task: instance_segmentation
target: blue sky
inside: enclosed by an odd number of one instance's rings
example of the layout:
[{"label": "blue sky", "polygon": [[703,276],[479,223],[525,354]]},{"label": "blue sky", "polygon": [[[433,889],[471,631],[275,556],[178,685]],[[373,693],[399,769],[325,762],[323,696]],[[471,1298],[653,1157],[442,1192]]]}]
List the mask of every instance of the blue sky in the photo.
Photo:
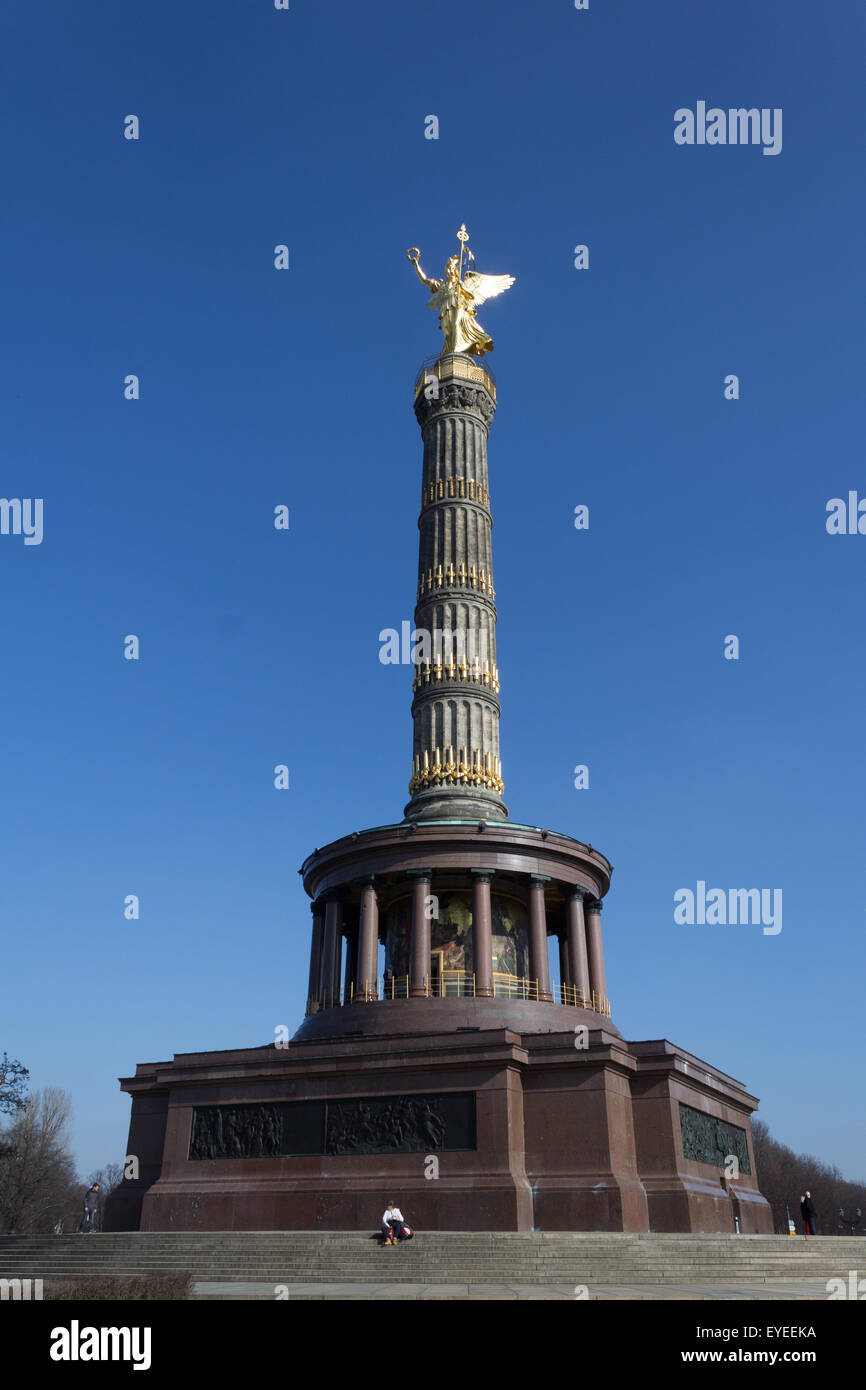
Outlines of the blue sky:
[{"label": "blue sky", "polygon": [[[403,815],[411,751],[409,671],[378,662],[378,631],[413,617],[421,452],[410,392],[420,360],[439,351],[438,328],[404,253],[418,244],[427,274],[439,273],[465,220],[481,271],[515,274],[516,286],[478,314],[495,339],[499,406],[489,446],[506,798],[512,817],[591,840],[616,866],[603,920],[613,1019],[629,1039],[666,1037],[745,1081],[778,1139],[865,1176],[860,1040],[864,973],[864,537],[826,534],[827,500],[866,488],[863,452],[864,11],[856,3],[604,3],[480,3],[454,10],[293,0],[287,13],[262,0],[156,3],[18,6],[4,17],[4,409],[3,497],[44,498],[43,544],[0,535],[0,619],[4,631],[1,1046],[30,1066],[33,1086],[61,1085],[73,1094],[76,1152],[83,1172],[123,1154],[130,1107],[115,1078],[177,1051],[256,1045],[301,1022],[306,991],[310,912],[296,870],[314,845]],[[673,112],[698,103],[783,109],[783,148],[677,146]],[[783,890],[783,930],[675,924],[673,893],[696,884]],[[141,661],[123,660],[125,634],[140,636]],[[141,400],[123,400],[126,374],[140,375]],[[290,791],[273,789],[275,764],[290,766]],[[270,523],[277,504],[291,508],[288,534]],[[289,245],[290,270],[273,269],[275,244]],[[573,789],[575,764],[590,766],[590,789]],[[141,896],[140,921],[122,915],[128,893]],[[122,138],[127,114],[140,116],[140,140]],[[740,400],[723,399],[726,374],[739,375]],[[740,660],[722,657],[728,633],[740,636]],[[574,531],[578,503],[590,506],[590,530]],[[589,245],[589,270],[573,268],[575,245]],[[427,115],[439,116],[439,140],[424,139]]]}]

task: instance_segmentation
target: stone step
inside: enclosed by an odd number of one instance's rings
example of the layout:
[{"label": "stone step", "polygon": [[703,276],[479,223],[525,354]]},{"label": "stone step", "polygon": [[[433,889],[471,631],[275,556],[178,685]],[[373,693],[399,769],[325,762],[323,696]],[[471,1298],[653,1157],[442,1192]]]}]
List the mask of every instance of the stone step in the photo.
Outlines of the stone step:
[{"label": "stone step", "polygon": [[[762,1257],[693,1257],[686,1259],[671,1256],[623,1258],[619,1257],[608,1259],[601,1255],[576,1253],[545,1259],[518,1254],[512,1259],[459,1252],[450,1255],[414,1253],[410,1258],[450,1262],[454,1261],[522,1263],[526,1261],[565,1265],[594,1262],[661,1265],[672,1262],[685,1266],[691,1263],[719,1266],[745,1267],[752,1263],[782,1262],[787,1266],[806,1266],[816,1260],[841,1258],[842,1252],[830,1252],[826,1255],[788,1259],[777,1255]],[[234,1260],[260,1259],[295,1262],[312,1261],[317,1263],[339,1261],[343,1262],[366,1261],[377,1248],[372,1246],[370,1251],[299,1254],[295,1252],[255,1253],[240,1251],[215,1254],[201,1251],[140,1253],[136,1251],[94,1252],[88,1259],[108,1259],[131,1258],[142,1261],[187,1259]],[[63,1254],[51,1254],[45,1251],[4,1252],[3,1258],[40,1257],[65,1258]]]},{"label": "stone step", "polygon": [[[732,1257],[678,1257],[652,1256],[625,1258],[575,1252],[571,1254],[547,1258],[516,1254],[513,1258],[485,1256],[464,1252],[455,1252],[450,1255],[412,1250],[400,1256],[415,1261],[489,1263],[562,1265],[607,1263],[629,1265],[657,1265],[676,1264],[683,1267],[698,1264],[715,1267],[728,1266],[740,1268],[755,1264],[781,1263],[788,1267],[803,1267],[831,1259],[837,1262],[841,1257],[862,1259],[866,1250],[856,1252],[829,1251],[807,1257],[798,1256],[788,1259],[780,1255]],[[167,1260],[257,1261],[285,1261],[299,1263],[311,1258],[317,1263],[364,1263],[379,1250],[374,1246],[363,1252],[331,1252],[309,1256],[299,1255],[295,1252],[266,1253],[241,1251],[213,1253],[197,1251],[138,1252],[134,1250],[114,1251],[97,1250],[91,1246],[85,1258],[95,1261],[109,1261],[127,1258],[146,1263]],[[29,1250],[19,1251],[3,1250],[0,1245],[0,1257],[4,1260],[26,1258],[79,1258],[83,1251]]]},{"label": "stone step", "polygon": [[366,1233],[278,1232],[155,1233],[0,1237],[0,1278],[42,1278],[137,1275],[147,1273],[188,1273],[199,1280],[271,1283],[495,1284],[592,1284],[627,1285],[724,1283],[759,1284],[777,1280],[845,1278],[851,1268],[866,1275],[866,1244],[861,1237],[739,1237],[727,1235],[632,1235],[596,1233],[421,1233],[412,1244],[385,1251]]},{"label": "stone step", "polygon": [[[518,1262],[530,1259],[546,1263],[608,1261],[632,1264],[675,1262],[679,1264],[748,1264],[752,1262],[782,1261],[786,1265],[809,1264],[817,1259],[837,1258],[862,1259],[866,1246],[861,1243],[858,1251],[850,1251],[836,1245],[828,1250],[809,1252],[748,1251],[670,1252],[659,1251],[611,1252],[577,1250],[559,1252],[498,1251],[490,1252],[465,1250],[445,1251],[426,1251],[422,1245],[404,1247],[414,1259],[474,1259],[480,1261],[495,1259]],[[63,1258],[89,1250],[88,1259],[118,1259],[127,1257],[149,1261],[153,1259],[316,1259],[320,1261],[366,1259],[379,1248],[372,1243],[362,1250],[330,1251],[256,1250],[240,1247],[235,1250],[210,1251],[179,1247],[172,1250],[138,1250],[134,1247],[117,1250],[106,1247],[97,1239],[63,1251],[55,1245],[15,1248],[0,1242],[0,1258],[9,1258],[42,1255],[53,1258]]]},{"label": "stone step", "polygon": [[[716,1279],[734,1282],[762,1281],[795,1277],[822,1278],[847,1277],[848,1273],[843,1266],[800,1272],[769,1270],[737,1272],[665,1270],[661,1271],[606,1269],[591,1270],[583,1268],[567,1271],[498,1269],[493,1271],[461,1266],[441,1267],[437,1269],[405,1269],[398,1274],[373,1268],[366,1270],[322,1270],[311,1274],[302,1270],[233,1267],[223,1270],[201,1267],[197,1270],[174,1271],[215,1278],[254,1277],[280,1282],[308,1279],[312,1282],[343,1281],[369,1282],[376,1279],[386,1282],[410,1277],[435,1282],[447,1282],[448,1278],[479,1282],[494,1278],[502,1283],[514,1280],[552,1282],[698,1282]],[[26,1272],[21,1270],[22,1277],[47,1277],[65,1272],[36,1266]],[[135,1267],[131,1267],[121,1267],[126,1273],[136,1273]],[[86,1272],[84,1266],[78,1273]]]},{"label": "stone step", "polygon": [[[562,1278],[600,1277],[617,1274],[634,1278],[644,1275],[667,1279],[678,1277],[696,1278],[701,1272],[710,1277],[830,1277],[847,1272],[847,1263],[840,1261],[793,1270],[789,1267],[769,1266],[735,1270],[709,1267],[639,1267],[574,1265],[560,1268],[504,1265],[489,1267],[465,1264],[419,1265],[405,1263],[393,1277],[400,1278],[405,1271],[425,1275],[474,1272],[516,1276]],[[0,1276],[25,1275],[36,1277],[73,1268],[91,1270],[95,1273],[112,1273],[121,1269],[133,1273],[190,1272],[204,1277],[204,1273],[231,1275],[242,1270],[246,1273],[259,1272],[265,1277],[293,1277],[300,1273],[312,1279],[343,1277],[367,1278],[373,1272],[385,1279],[392,1276],[392,1269],[378,1264],[359,1266],[334,1265],[312,1269],[302,1265],[233,1262],[225,1265],[180,1263],[148,1266],[132,1261],[117,1262],[110,1265],[99,1265],[83,1260],[52,1263],[44,1260],[0,1264]],[[866,1274],[866,1267],[859,1265],[859,1276]]]},{"label": "stone step", "polygon": [[[744,1272],[753,1269],[788,1269],[800,1273],[832,1266],[856,1267],[840,1255],[807,1262],[763,1261],[748,1262],[608,1261],[573,1259],[562,1261],[481,1261],[465,1259],[439,1260],[425,1260],[403,1257],[403,1263],[416,1268],[443,1268],[456,1267],[516,1269],[523,1268],[560,1270],[608,1268],[658,1270],[676,1269],[687,1270],[706,1269],[718,1272],[729,1270]],[[85,1255],[60,1257],[40,1253],[24,1256],[0,1256],[0,1268],[47,1263],[61,1265],[72,1260],[100,1267],[109,1267],[121,1263],[130,1263],[142,1268],[175,1267],[246,1267],[301,1268],[308,1265],[319,1268],[368,1268],[371,1260],[379,1259],[375,1251],[363,1259],[309,1261],[293,1259],[253,1259],[242,1257],[215,1260],[192,1256],[160,1259],[141,1259],[132,1254],[105,1259]],[[866,1273],[866,1258],[858,1261]]]},{"label": "stone step", "polygon": [[[818,1251],[654,1251],[650,1250],[624,1251],[569,1250],[565,1251],[489,1251],[458,1248],[448,1251],[427,1249],[422,1241],[414,1241],[401,1250],[410,1250],[414,1258],[451,1259],[541,1259],[545,1261],[573,1261],[577,1259],[609,1259],[625,1261],[702,1261],[747,1262],[752,1260],[780,1259],[787,1264],[805,1264],[811,1260],[829,1257],[861,1258],[866,1244],[859,1240],[859,1250],[848,1250],[840,1242]],[[372,1241],[360,1248],[354,1247],[343,1250],[300,1250],[290,1247],[278,1251],[242,1246],[207,1251],[196,1247],[110,1247],[97,1235],[70,1248],[53,1242],[40,1245],[12,1245],[0,1240],[0,1255],[69,1254],[83,1250],[93,1251],[88,1258],[120,1258],[130,1254],[137,1259],[194,1258],[335,1259],[365,1258],[379,1247]]]},{"label": "stone step", "polygon": [[[866,1277],[866,1262],[854,1267],[845,1261],[833,1261],[804,1268],[776,1265],[740,1268],[705,1266],[636,1266],[575,1264],[570,1266],[495,1265],[487,1266],[463,1263],[423,1264],[404,1263],[400,1269],[424,1276],[459,1272],[511,1276],[562,1278],[600,1278],[614,1275],[635,1279],[643,1275],[666,1279],[677,1277],[689,1279],[704,1275],[708,1277],[832,1277],[846,1272],[852,1267],[858,1269],[858,1277]],[[36,1260],[0,1263],[0,1277],[19,1275],[36,1277],[73,1268],[109,1273],[121,1270],[139,1273],[190,1272],[200,1276],[260,1272],[264,1277],[287,1278],[303,1274],[311,1279],[332,1278],[368,1278],[373,1271],[383,1278],[391,1277],[391,1269],[378,1264],[311,1266],[295,1263],[249,1263],[238,1261],[218,1265],[206,1262],[157,1263],[149,1266],[132,1260],[98,1264],[85,1260],[55,1262]]]},{"label": "stone step", "polygon": [[[256,1272],[236,1271],[220,1275],[208,1270],[206,1280],[202,1274],[190,1273],[189,1277],[195,1282],[224,1283],[246,1283],[293,1286],[297,1284],[348,1284],[401,1287],[407,1283],[484,1285],[493,1283],[506,1285],[515,1283],[540,1286],[583,1285],[592,1288],[604,1285],[627,1287],[634,1284],[659,1286],[722,1285],[769,1286],[783,1282],[813,1282],[827,1285],[830,1278],[840,1278],[847,1288],[848,1272],[838,1271],[830,1276],[818,1275],[792,1281],[790,1275],[758,1278],[705,1276],[698,1278],[641,1276],[635,1281],[623,1277],[617,1272],[595,1277],[584,1274],[567,1278],[535,1277],[524,1274],[492,1275],[488,1273],[448,1272],[448,1277],[412,1274],[399,1279],[393,1278],[383,1279],[380,1275],[369,1272],[363,1277],[334,1277],[310,1280],[301,1271],[294,1277]],[[137,1271],[120,1269],[108,1275],[95,1276],[92,1270],[46,1271],[35,1276],[13,1275],[0,1276],[6,1278],[66,1279],[139,1277]],[[164,1275],[190,1272],[186,1271],[162,1271]]]},{"label": "stone step", "polygon": [[[848,1279],[850,1273],[841,1267],[792,1276],[791,1271],[764,1271],[747,1275],[706,1271],[697,1274],[680,1271],[657,1272],[612,1270],[559,1272],[519,1270],[487,1271],[462,1268],[425,1271],[404,1271],[399,1275],[376,1270],[358,1271],[321,1271],[312,1279],[304,1269],[296,1271],[234,1268],[227,1270],[200,1269],[162,1270],[152,1272],[160,1275],[183,1274],[197,1279],[266,1281],[274,1283],[316,1282],[398,1283],[410,1278],[417,1282],[483,1282],[596,1283],[642,1283],[759,1282],[789,1279],[793,1277],[828,1280],[835,1278]],[[7,1279],[36,1279],[84,1277],[140,1277],[147,1273],[133,1266],[120,1266],[109,1271],[99,1271],[85,1265],[52,1269],[41,1266],[26,1270],[6,1270],[0,1277]]]},{"label": "stone step", "polygon": [[[716,1275],[727,1273],[747,1274],[764,1272],[781,1275],[788,1270],[794,1276],[838,1270],[849,1267],[849,1261],[827,1260],[804,1266],[795,1266],[772,1263],[751,1266],[615,1264],[592,1263],[576,1261],[566,1265],[531,1264],[522,1262],[493,1264],[461,1261],[443,1262],[418,1262],[404,1259],[399,1267],[420,1271],[456,1269],[541,1272],[561,1273],[567,1277],[575,1270],[595,1274],[602,1270],[657,1272],[662,1275],[678,1272],[693,1274],[700,1269]],[[0,1275],[9,1271],[59,1269],[77,1265],[99,1270],[109,1270],[124,1266],[144,1272],[177,1269],[257,1269],[289,1272],[310,1268],[310,1277],[318,1277],[317,1271],[324,1274],[335,1270],[360,1273],[393,1267],[374,1260],[357,1263],[330,1262],[313,1266],[306,1262],[235,1261],[211,1262],[186,1260],[145,1262],[129,1259],[107,1262],[88,1260],[85,1256],[56,1261],[44,1256],[17,1260],[0,1259]],[[862,1274],[866,1274],[866,1260],[859,1265]]]},{"label": "stone step", "polygon": [[[795,1270],[775,1266],[749,1270],[685,1269],[674,1267],[662,1269],[576,1265],[567,1269],[497,1266],[492,1269],[473,1265],[403,1266],[399,1273],[374,1264],[362,1267],[333,1266],[314,1270],[299,1266],[234,1263],[224,1266],[180,1264],[172,1266],[163,1264],[148,1267],[132,1262],[121,1262],[108,1266],[98,1266],[83,1260],[52,1264],[42,1261],[0,1265],[0,1277],[45,1277],[73,1269],[91,1271],[95,1274],[132,1273],[192,1273],[199,1277],[261,1274],[265,1278],[285,1279],[302,1275],[310,1279],[347,1278],[367,1279],[372,1275],[383,1278],[400,1278],[409,1273],[426,1276],[471,1273],[533,1278],[566,1279],[605,1278],[609,1275],[634,1279],[644,1276],[663,1279],[692,1279],[698,1276],[736,1278],[834,1277],[848,1273],[843,1262]],[[860,1265],[859,1276],[864,1276],[864,1266]]]},{"label": "stone step", "polygon": [[[690,1244],[668,1244],[664,1237],[655,1242],[642,1240],[629,1247],[614,1244],[610,1239],[598,1245],[579,1239],[569,1242],[556,1243],[546,1238],[530,1237],[520,1242],[490,1242],[480,1238],[449,1238],[422,1233],[411,1248],[437,1251],[451,1256],[461,1250],[496,1250],[509,1256],[526,1251],[546,1256],[558,1253],[599,1253],[628,1255],[653,1253],[683,1257],[694,1252],[718,1254],[777,1253],[789,1258],[798,1253],[805,1255],[817,1250],[848,1249],[854,1252],[864,1244],[861,1237],[816,1238],[806,1241],[792,1239],[788,1244],[760,1245],[760,1237],[729,1238],[724,1243],[710,1238]],[[369,1236],[337,1241],[324,1237],[303,1241],[284,1240],[280,1241],[264,1240],[255,1236],[238,1235],[217,1243],[204,1242],[199,1237],[180,1235],[172,1238],[120,1237],[95,1233],[88,1237],[68,1236],[0,1236],[0,1249],[20,1249],[71,1248],[86,1240],[88,1244],[116,1250],[157,1251],[189,1251],[250,1250],[299,1253],[335,1251],[367,1250],[377,1243]]]},{"label": "stone step", "polygon": [[[482,1258],[457,1252],[452,1256],[416,1254],[400,1258],[438,1263],[491,1263],[515,1265],[527,1263],[566,1267],[577,1264],[609,1264],[663,1266],[673,1264],[684,1267],[694,1264],[717,1268],[723,1267],[746,1268],[751,1265],[782,1264],[786,1267],[805,1268],[814,1263],[837,1262],[842,1259],[858,1258],[863,1262],[863,1254],[848,1256],[843,1252],[829,1252],[806,1259],[802,1258],[787,1260],[779,1256],[743,1259],[695,1259],[683,1260],[674,1258],[616,1259],[576,1254],[554,1259],[534,1259],[524,1256],[510,1260]],[[87,1254],[84,1258],[95,1261],[131,1259],[144,1263],[170,1261],[209,1260],[227,1262],[264,1260],[269,1263],[364,1263],[378,1253],[375,1248],[362,1254],[353,1253],[302,1257],[295,1254],[262,1255],[239,1251],[216,1255],[205,1252],[172,1252],[147,1254],[131,1251]],[[0,1259],[41,1258],[59,1259],[80,1258],[79,1254],[55,1253],[44,1251],[2,1252]]]}]

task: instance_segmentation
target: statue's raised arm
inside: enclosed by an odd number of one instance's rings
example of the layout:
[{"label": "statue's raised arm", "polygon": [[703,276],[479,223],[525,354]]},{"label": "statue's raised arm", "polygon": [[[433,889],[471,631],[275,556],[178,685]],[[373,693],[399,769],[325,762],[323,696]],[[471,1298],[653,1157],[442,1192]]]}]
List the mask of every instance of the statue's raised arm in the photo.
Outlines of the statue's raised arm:
[{"label": "statue's raised arm", "polygon": [[431,279],[425,276],[420,265],[420,248],[414,247],[407,250],[407,257],[413,264],[417,275],[421,282],[435,291],[441,287],[442,281]]}]

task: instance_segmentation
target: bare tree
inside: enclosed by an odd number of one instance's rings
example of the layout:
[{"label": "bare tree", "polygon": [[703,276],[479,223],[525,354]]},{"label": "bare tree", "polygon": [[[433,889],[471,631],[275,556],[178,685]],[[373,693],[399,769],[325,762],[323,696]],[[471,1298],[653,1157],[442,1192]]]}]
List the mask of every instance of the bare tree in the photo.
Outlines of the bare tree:
[{"label": "bare tree", "polygon": [[25,1103],[25,1092],[29,1070],[18,1061],[10,1059],[5,1051],[0,1061],[0,1113],[11,1114],[21,1109]]},{"label": "bare tree", "polygon": [[773,1139],[766,1124],[759,1120],[752,1120],[752,1132],[759,1188],[771,1206],[775,1232],[787,1233],[789,1215],[799,1230],[803,1227],[799,1205],[802,1194],[809,1189],[816,1214],[819,1235],[827,1235],[862,1231],[861,1217],[856,1214],[866,1208],[866,1184],[845,1179],[839,1169],[821,1161],[814,1155],[796,1153],[787,1146]]},{"label": "bare tree", "polygon": [[56,1088],[47,1088],[33,1094],[19,1110],[10,1126],[0,1136],[0,1140],[11,1152],[0,1164],[0,1233],[34,1233],[51,1231],[59,1218],[68,1217],[78,1186],[70,1145],[69,1122],[71,1103],[68,1093]]}]

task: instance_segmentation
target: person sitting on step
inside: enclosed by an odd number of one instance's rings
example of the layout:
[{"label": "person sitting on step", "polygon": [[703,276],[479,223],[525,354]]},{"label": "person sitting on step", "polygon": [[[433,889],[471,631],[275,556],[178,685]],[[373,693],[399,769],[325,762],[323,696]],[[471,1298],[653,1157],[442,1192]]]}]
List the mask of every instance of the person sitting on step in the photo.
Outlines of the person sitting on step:
[{"label": "person sitting on step", "polygon": [[385,1245],[396,1245],[398,1233],[403,1224],[404,1220],[402,1213],[393,1201],[389,1201],[387,1208],[383,1215],[382,1222],[382,1228]]}]

